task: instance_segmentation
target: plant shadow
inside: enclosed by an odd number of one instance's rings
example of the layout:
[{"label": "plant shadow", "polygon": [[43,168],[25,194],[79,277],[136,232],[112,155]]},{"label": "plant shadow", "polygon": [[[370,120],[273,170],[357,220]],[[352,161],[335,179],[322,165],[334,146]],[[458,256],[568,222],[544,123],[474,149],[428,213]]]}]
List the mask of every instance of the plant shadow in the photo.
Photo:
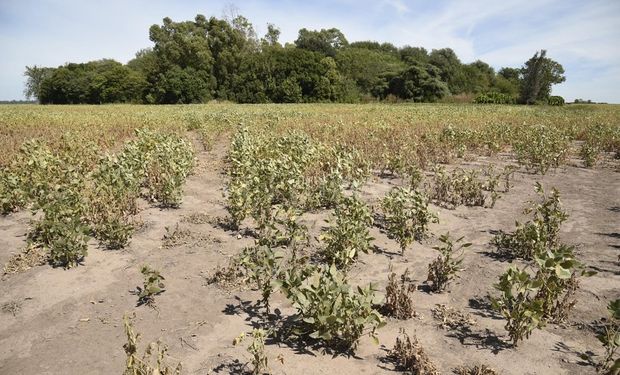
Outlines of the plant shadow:
[{"label": "plant shadow", "polygon": [[582,352],[576,350],[570,347],[563,342],[557,341],[552,350],[553,351],[578,357],[580,360],[574,363],[581,366],[596,366],[597,364],[593,358],[597,355],[589,350]]},{"label": "plant shadow", "polygon": [[236,295],[237,304],[227,304],[223,312],[227,315],[246,315],[245,321],[254,329],[260,328],[272,332],[265,342],[268,345],[284,345],[292,350],[297,354],[304,354],[316,356],[315,351],[330,355],[334,358],[340,356],[345,356],[349,358],[362,359],[361,357],[355,355],[351,348],[335,346],[333,347],[328,346],[320,340],[311,338],[307,334],[300,332],[300,328],[302,321],[298,315],[284,316],[280,310],[276,308],[271,312],[267,312],[263,303],[259,301],[254,303],[250,301],[245,301]]},{"label": "plant shadow", "polygon": [[500,314],[493,309],[490,299],[487,295],[483,297],[476,297],[468,299],[468,306],[474,310],[473,314],[481,317],[494,319],[495,320],[502,320],[503,318]]},{"label": "plant shadow", "polygon": [[487,328],[482,331],[473,332],[469,326],[459,326],[459,327],[450,331],[446,336],[458,339],[462,346],[474,346],[480,349],[488,349],[494,354],[496,354],[503,350],[513,348],[512,344],[504,340]]},{"label": "plant shadow", "polygon": [[383,351],[383,355],[379,355],[379,364],[376,366],[385,371],[388,371],[401,373],[399,366],[398,359],[391,354],[389,349],[384,346],[386,345],[381,345],[379,350]]}]

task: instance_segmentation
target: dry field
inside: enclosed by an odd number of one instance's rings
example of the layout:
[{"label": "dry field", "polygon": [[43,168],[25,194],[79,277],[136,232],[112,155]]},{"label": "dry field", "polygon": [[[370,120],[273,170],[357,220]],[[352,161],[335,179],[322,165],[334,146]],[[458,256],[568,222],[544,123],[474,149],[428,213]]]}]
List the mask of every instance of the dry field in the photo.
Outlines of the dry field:
[{"label": "dry field", "polygon": [[[0,106],[0,263],[6,264],[0,284],[0,374],[152,374],[140,361],[148,344],[159,340],[167,349],[161,374],[182,363],[182,374],[272,373],[277,374],[370,374],[395,373],[448,374],[463,366],[488,366],[487,372],[458,372],[464,374],[595,374],[605,360],[606,348],[596,336],[618,328],[618,319],[609,318],[608,304],[620,297],[620,106],[535,107],[468,105],[263,105],[210,104],[183,106]],[[407,362],[393,349],[402,329],[413,341]],[[521,281],[503,277],[510,292],[502,294],[500,278],[516,266],[523,273]],[[522,331],[505,329],[508,322],[522,322]],[[132,332],[140,334],[135,354],[132,350]],[[452,253],[441,240],[455,242]],[[154,350],[150,366],[158,367]],[[437,272],[429,276],[430,263]],[[129,332],[123,322],[133,322]],[[536,193],[537,182],[545,193]]]}]

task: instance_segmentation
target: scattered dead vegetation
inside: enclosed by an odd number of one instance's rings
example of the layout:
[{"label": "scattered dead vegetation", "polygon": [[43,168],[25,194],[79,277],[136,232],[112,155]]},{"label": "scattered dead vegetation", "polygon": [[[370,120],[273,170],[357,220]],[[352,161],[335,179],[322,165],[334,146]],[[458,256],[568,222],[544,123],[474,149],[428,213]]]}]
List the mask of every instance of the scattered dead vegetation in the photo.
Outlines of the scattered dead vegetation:
[{"label": "scattered dead vegetation", "polygon": [[170,230],[170,228],[166,226],[166,232],[162,239],[162,248],[168,249],[182,246],[195,247],[199,247],[208,243],[219,242],[219,241],[205,234],[196,233],[186,228],[180,228],[178,224],[177,224],[174,230]]},{"label": "scattered dead vegetation", "polygon": [[396,274],[392,271],[388,277],[388,284],[386,288],[386,301],[384,306],[385,314],[400,319],[407,319],[416,316],[411,295],[415,289],[415,285],[409,281],[409,269],[406,269],[404,273],[400,276],[400,280],[396,280]]},{"label": "scattered dead vegetation", "polygon": [[226,266],[217,266],[213,272],[203,276],[205,279],[207,284],[216,284],[224,289],[229,290],[235,289],[244,284],[247,278],[237,258],[233,257]]},{"label": "scattered dead vegetation", "polygon": [[394,347],[388,354],[396,361],[398,369],[417,375],[439,375],[440,373],[435,366],[430,360],[428,356],[423,349],[420,343],[415,336],[410,337],[405,331],[404,329],[401,329],[400,334],[397,338]]},{"label": "scattered dead vegetation", "polygon": [[21,310],[22,306],[21,302],[17,301],[10,301],[3,303],[0,308],[0,310],[4,313],[9,314],[13,314],[11,315],[16,316]]},{"label": "scattered dead vegetation", "polygon": [[454,329],[467,328],[477,324],[477,322],[470,314],[451,307],[449,307],[443,304],[437,304],[435,308],[431,309],[433,317],[439,321],[439,326],[443,329]]},{"label": "scattered dead vegetation", "polygon": [[209,215],[205,213],[195,212],[188,215],[182,217],[181,222],[185,223],[196,224],[196,225],[203,224],[211,223],[213,219],[210,215]]},{"label": "scattered dead vegetation", "polygon": [[13,255],[9,260],[4,267],[4,274],[12,274],[22,272],[34,267],[45,264],[48,260],[48,254],[46,250],[40,247],[28,245],[22,252]]},{"label": "scattered dead vegetation", "polygon": [[477,365],[473,366],[463,366],[453,369],[453,373],[457,375],[500,375],[495,370],[485,365]]},{"label": "scattered dead vegetation", "polygon": [[[132,319],[126,315],[124,317],[124,326],[127,337],[127,343],[124,344],[123,347],[127,356],[126,365],[123,375],[181,375],[182,365],[180,363],[174,368],[166,363],[167,354],[167,346],[163,344],[160,340],[154,343],[150,343],[146,348],[142,356],[138,356],[138,349],[137,345],[140,338],[140,333],[134,333]],[[156,357],[155,361],[152,360],[154,353]]]}]

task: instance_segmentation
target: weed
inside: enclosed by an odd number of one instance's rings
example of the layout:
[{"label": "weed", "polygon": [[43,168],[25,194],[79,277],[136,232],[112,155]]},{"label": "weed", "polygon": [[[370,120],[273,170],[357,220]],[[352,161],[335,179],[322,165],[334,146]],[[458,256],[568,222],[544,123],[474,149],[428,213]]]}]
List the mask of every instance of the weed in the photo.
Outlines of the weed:
[{"label": "weed", "polygon": [[233,344],[234,346],[238,345],[249,336],[252,340],[250,344],[247,348],[247,351],[251,354],[252,358],[251,362],[252,366],[252,375],[259,375],[269,373],[268,357],[265,352],[265,341],[269,333],[262,329],[255,329],[249,334],[243,333],[233,340]]},{"label": "weed", "polygon": [[49,255],[47,251],[39,246],[37,246],[30,244],[24,248],[21,252],[14,254],[4,266],[4,274],[11,274],[25,271],[36,266],[42,265],[49,261]]},{"label": "weed", "polygon": [[206,223],[218,225],[221,223],[216,222],[217,218],[212,217],[205,213],[195,212],[188,215],[182,217],[182,222],[199,225],[200,224],[206,224]]},{"label": "weed", "polygon": [[3,313],[12,314],[14,317],[21,311],[22,305],[20,301],[10,301],[3,303],[0,307],[0,309]]},{"label": "weed", "polygon": [[141,268],[141,272],[144,278],[143,286],[142,288],[138,287],[137,289],[138,293],[138,306],[143,305],[154,306],[155,300],[155,296],[160,294],[165,291],[165,286],[163,282],[164,278],[159,271],[151,268],[147,265],[145,265]]},{"label": "weed", "polygon": [[620,358],[616,358],[616,353],[620,345],[620,299],[616,299],[608,304],[609,319],[608,320],[604,327],[604,332],[597,336],[605,350],[605,355],[602,361],[597,365],[597,371],[615,375],[620,371]]},{"label": "weed", "polygon": [[205,243],[217,241],[206,234],[195,233],[188,229],[184,228],[180,228],[178,222],[172,231],[169,227],[165,227],[166,232],[162,239],[162,247],[167,249],[182,246],[198,247],[204,245]]},{"label": "weed", "polygon": [[234,257],[229,260],[228,266],[218,266],[213,273],[206,278],[207,284],[217,284],[222,287],[228,289],[232,289],[247,282],[247,276],[244,267],[241,266],[238,257]]}]

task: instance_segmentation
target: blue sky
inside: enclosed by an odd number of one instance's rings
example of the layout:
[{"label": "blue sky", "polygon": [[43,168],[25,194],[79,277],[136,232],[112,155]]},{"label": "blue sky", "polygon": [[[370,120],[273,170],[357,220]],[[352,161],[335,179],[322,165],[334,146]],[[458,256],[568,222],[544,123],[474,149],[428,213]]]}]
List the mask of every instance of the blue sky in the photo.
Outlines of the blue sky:
[{"label": "blue sky", "polygon": [[316,29],[334,27],[341,29],[349,41],[364,40],[388,41],[400,46],[407,44],[431,49],[449,47],[454,49],[464,63],[480,59],[497,68],[504,66],[519,67],[539,49],[548,49],[548,56],[563,64],[568,81],[554,88],[554,93],[571,100],[578,98],[620,103],[620,0],[601,1],[545,0],[532,1],[496,0],[473,1],[441,0],[324,0],[314,1],[268,0],[225,1],[213,0],[177,1],[151,0],[108,0],[104,1],[68,0],[0,0],[0,46],[2,53],[0,60],[0,100],[23,99],[23,72],[26,65],[56,66],[69,62],[81,62],[104,58],[127,62],[140,49],[151,45],[148,36],[148,27],[167,16],[175,20],[191,20],[197,13],[220,17],[232,6],[253,23],[259,35],[264,34],[268,21],[282,29],[281,42],[294,41],[300,28]]}]

